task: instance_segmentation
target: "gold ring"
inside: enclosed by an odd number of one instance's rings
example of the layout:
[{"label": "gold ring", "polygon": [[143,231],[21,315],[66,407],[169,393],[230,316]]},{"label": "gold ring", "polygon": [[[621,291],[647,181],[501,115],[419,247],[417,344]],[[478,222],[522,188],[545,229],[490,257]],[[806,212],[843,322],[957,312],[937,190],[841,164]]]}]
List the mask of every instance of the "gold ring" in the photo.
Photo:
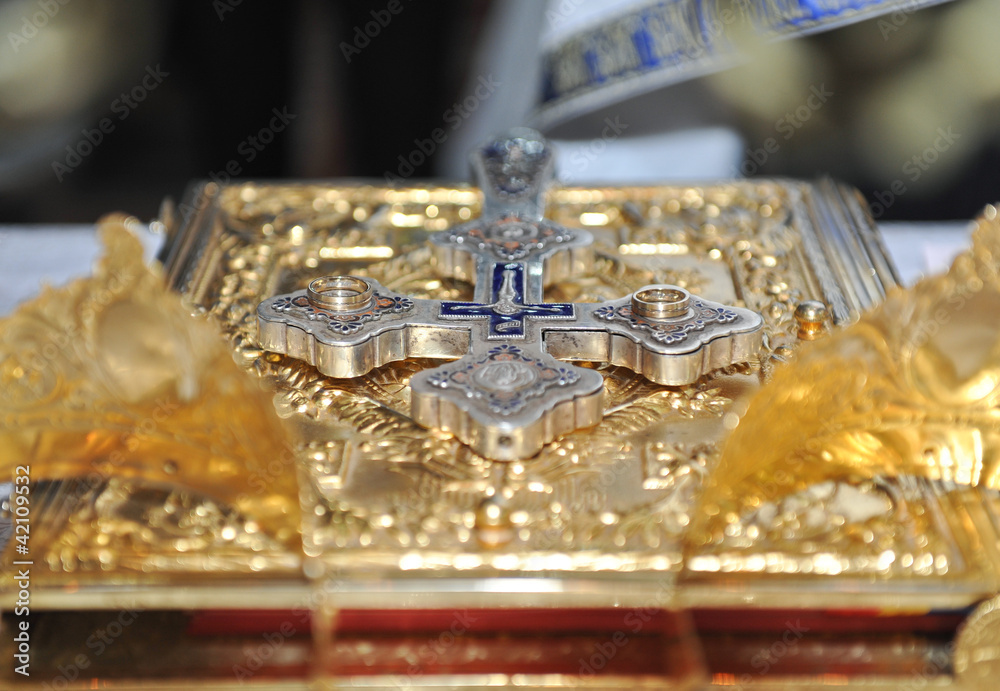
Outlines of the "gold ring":
[{"label": "gold ring", "polygon": [[371,284],[364,279],[352,276],[325,276],[311,281],[307,290],[307,299],[313,305],[328,310],[343,312],[355,312],[368,307],[372,301],[373,291]]},{"label": "gold ring", "polygon": [[679,287],[671,285],[654,285],[645,287],[633,294],[631,302],[633,314],[648,319],[669,319],[683,316],[687,313],[690,302],[690,294],[685,290]]}]

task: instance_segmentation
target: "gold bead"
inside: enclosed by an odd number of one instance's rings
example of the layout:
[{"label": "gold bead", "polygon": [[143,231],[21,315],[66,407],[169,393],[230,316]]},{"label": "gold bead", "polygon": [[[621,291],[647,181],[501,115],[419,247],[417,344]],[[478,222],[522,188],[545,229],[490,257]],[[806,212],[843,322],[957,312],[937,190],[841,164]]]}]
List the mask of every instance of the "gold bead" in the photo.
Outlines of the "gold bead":
[{"label": "gold bead", "polygon": [[475,536],[480,547],[484,549],[494,549],[502,547],[510,543],[514,536],[514,531],[510,521],[509,511],[505,501],[501,497],[493,496],[483,500],[477,508],[475,520]]},{"label": "gold bead", "polygon": [[802,340],[814,340],[822,335],[826,329],[826,325],[829,315],[827,307],[821,302],[810,300],[799,303],[793,315],[798,323],[797,337]]}]

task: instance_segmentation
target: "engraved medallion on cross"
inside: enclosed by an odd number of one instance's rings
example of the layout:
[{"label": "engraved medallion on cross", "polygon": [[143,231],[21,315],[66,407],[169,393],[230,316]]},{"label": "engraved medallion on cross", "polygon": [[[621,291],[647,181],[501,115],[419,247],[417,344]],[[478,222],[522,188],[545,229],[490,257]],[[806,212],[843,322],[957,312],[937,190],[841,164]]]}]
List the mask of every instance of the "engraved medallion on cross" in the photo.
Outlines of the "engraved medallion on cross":
[{"label": "engraved medallion on cross", "polygon": [[593,269],[593,236],[587,230],[564,228],[544,218],[544,194],[553,177],[553,153],[543,137],[533,130],[517,129],[489,142],[473,155],[473,170],[484,195],[481,218],[431,236],[435,265],[442,276],[474,282],[474,299],[468,302],[415,299],[393,292],[369,277],[329,276],[314,279],[306,289],[262,301],[257,309],[259,341],[264,349],[305,360],[328,377],[357,377],[387,363],[412,358],[433,358],[454,360],[411,377],[411,415],[419,424],[451,433],[479,454],[497,460],[528,459],[554,438],[601,422],[604,381],[601,373],[565,361],[609,363],[628,368],[655,382],[672,386],[689,384],[711,371],[753,358],[760,347],[763,320],[755,311],[710,302],[674,285],[651,285],[618,299],[600,303],[545,303],[544,287]]}]

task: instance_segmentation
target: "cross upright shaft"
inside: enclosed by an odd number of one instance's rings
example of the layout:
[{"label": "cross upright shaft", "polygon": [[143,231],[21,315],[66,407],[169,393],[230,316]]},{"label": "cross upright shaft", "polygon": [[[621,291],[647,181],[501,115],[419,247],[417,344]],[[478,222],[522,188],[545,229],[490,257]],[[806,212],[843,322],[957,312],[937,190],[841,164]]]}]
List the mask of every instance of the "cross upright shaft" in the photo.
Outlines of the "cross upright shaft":
[{"label": "cross upright shaft", "polygon": [[[530,240],[544,217],[545,193],[554,176],[554,158],[550,147],[535,131],[524,129],[516,129],[473,152],[471,158],[473,175],[483,194],[482,212],[479,220],[486,225],[501,224],[504,229],[495,240],[510,242],[512,247]],[[536,253],[529,253],[525,258],[526,270],[525,301],[540,303],[543,295],[543,269]],[[492,274],[489,255],[477,254],[477,262],[483,265],[476,273],[475,299],[480,302],[489,300]],[[521,223],[511,223],[515,218]]]},{"label": "cross upright shaft", "polygon": [[526,128],[518,128],[487,143],[471,155],[472,170],[483,195],[482,214],[476,221],[433,235],[432,239],[437,265],[443,275],[474,282],[476,303],[489,304],[492,299],[496,263],[520,262],[523,266],[524,280],[523,300],[529,303],[542,303],[544,286],[574,275],[583,275],[593,264],[592,234],[584,230],[564,228],[544,219],[545,194],[554,177],[554,157],[550,146],[538,133]]}]

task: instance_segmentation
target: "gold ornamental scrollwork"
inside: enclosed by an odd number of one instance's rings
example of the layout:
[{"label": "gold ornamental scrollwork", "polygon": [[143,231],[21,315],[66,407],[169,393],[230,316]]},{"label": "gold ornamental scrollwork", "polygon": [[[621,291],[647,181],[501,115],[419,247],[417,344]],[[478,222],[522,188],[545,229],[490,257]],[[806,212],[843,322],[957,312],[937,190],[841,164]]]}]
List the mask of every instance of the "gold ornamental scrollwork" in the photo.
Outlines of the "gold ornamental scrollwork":
[{"label": "gold ornamental scrollwork", "polygon": [[[680,567],[681,543],[709,468],[715,463],[719,439],[773,363],[788,357],[798,343],[795,309],[804,300],[822,298],[837,306],[831,324],[857,317],[858,307],[844,309],[845,297],[827,295],[818,287],[831,279],[812,272],[804,221],[811,190],[767,182],[711,186],[603,189],[552,189],[546,201],[553,223],[585,228],[595,236],[595,269],[587,275],[553,284],[544,292],[547,301],[585,302],[613,299],[646,285],[671,284],[721,302],[747,306],[764,316],[766,346],[761,360],[718,373],[688,387],[659,387],[617,368],[601,367],[608,392],[603,423],[550,442],[536,457],[505,467],[479,456],[450,436],[421,429],[409,419],[409,377],[432,364],[430,360],[396,363],[351,380],[331,380],[298,361],[259,349],[251,320],[258,302],[271,295],[303,287],[318,274],[371,277],[390,290],[416,298],[469,300],[470,284],[437,274],[425,243],[429,235],[477,217],[481,200],[477,191],[436,187],[408,188],[237,185],[218,191],[218,233],[190,266],[205,267],[186,276],[175,267],[175,279],[196,306],[216,318],[243,363],[275,386],[280,413],[312,435],[303,465],[310,479],[305,536],[307,550],[340,568],[371,558],[380,563],[403,563],[409,569],[549,568],[560,563],[572,570],[627,567],[676,572]],[[514,536],[509,548],[475,551],[477,518],[489,496],[500,496]],[[366,482],[385,489],[360,501]]]},{"label": "gold ornamental scrollwork", "polygon": [[44,584],[52,574],[98,574],[113,578],[143,572],[294,572],[300,561],[298,496],[293,450],[266,394],[234,364],[214,325],[194,316],[164,285],[162,272],[146,266],[141,243],[128,229],[139,222],[127,216],[109,216],[99,224],[105,251],[92,276],[43,293],[0,323],[0,475],[11,477],[16,466],[30,466],[33,513],[31,555],[48,570],[36,572],[34,583]]}]

